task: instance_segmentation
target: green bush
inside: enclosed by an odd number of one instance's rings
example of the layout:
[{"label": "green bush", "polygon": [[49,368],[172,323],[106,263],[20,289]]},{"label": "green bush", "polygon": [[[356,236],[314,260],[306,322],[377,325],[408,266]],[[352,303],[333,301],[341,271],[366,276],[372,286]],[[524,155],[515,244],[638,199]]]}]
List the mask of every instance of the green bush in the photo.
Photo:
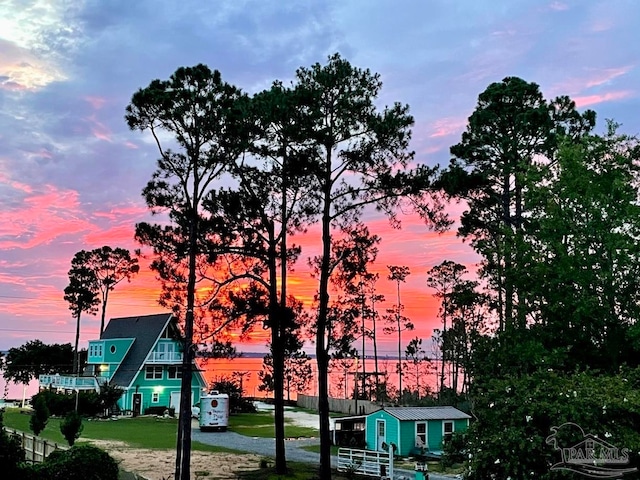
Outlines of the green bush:
[{"label": "green bush", "polygon": [[62,434],[69,444],[70,446],[74,446],[75,441],[80,435],[83,429],[82,418],[80,414],[76,412],[70,412],[63,420],[60,425],[60,430]]},{"label": "green bush", "polygon": [[33,413],[30,419],[29,425],[33,433],[38,436],[41,432],[46,427],[50,413],[48,408],[46,402],[45,398],[41,396],[37,396],[32,404],[33,408]]},{"label": "green bush", "polygon": [[33,468],[39,476],[33,478],[40,480],[117,480],[119,468],[117,462],[106,452],[96,447],[89,445],[79,445],[65,451],[61,450],[54,451],[42,464]]},{"label": "green bush", "polygon": [[153,406],[145,409],[144,412],[145,415],[164,415],[165,412],[169,412],[167,413],[172,417],[176,416],[175,415],[175,408],[171,407],[161,406]]},{"label": "green bush", "polygon": [[0,410],[0,470],[2,478],[22,478],[18,472],[20,463],[24,461],[25,455],[21,445],[20,439],[8,434],[3,428],[3,410]]},{"label": "green bush", "polygon": [[[76,410],[76,394],[57,393],[49,390],[43,390],[32,397],[32,405],[36,402],[39,397],[44,398],[48,409],[51,415],[58,416],[64,416],[70,412]],[[90,416],[98,415],[102,410],[99,404],[98,395],[92,391],[87,392],[79,392],[77,397],[78,411],[83,414]]]}]

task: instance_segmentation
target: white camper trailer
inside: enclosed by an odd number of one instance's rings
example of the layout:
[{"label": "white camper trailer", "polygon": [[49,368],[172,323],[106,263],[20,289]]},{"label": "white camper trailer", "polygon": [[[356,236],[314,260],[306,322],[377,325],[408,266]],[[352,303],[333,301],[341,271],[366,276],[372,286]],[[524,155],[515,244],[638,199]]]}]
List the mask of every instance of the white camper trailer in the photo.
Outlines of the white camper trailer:
[{"label": "white camper trailer", "polygon": [[226,394],[221,394],[217,391],[213,391],[208,394],[201,396],[200,402],[199,425],[201,431],[210,430],[219,430],[226,431],[229,420],[229,396]]}]

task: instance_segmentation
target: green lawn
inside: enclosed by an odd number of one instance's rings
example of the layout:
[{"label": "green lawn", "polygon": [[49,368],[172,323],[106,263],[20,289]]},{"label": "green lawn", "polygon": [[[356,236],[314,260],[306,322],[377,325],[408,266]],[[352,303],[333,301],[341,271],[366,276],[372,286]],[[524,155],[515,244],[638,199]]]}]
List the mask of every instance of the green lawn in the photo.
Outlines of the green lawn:
[{"label": "green lawn", "polygon": [[[171,449],[176,447],[177,419],[157,419],[153,417],[139,417],[137,418],[124,418],[117,420],[83,421],[83,430],[78,442],[89,439],[112,440],[125,442],[135,448]],[[6,409],[4,415],[4,426],[30,433],[29,420],[31,415],[20,413],[20,409]],[[59,428],[61,419],[57,418],[50,418],[45,429],[41,432],[40,436],[57,443],[66,444]],[[221,447],[216,447],[193,441],[193,450],[239,453],[237,450]]]},{"label": "green lawn", "polygon": [[[300,447],[301,449],[320,454],[320,445],[318,444],[319,445],[314,445],[304,446]],[[331,445],[330,449],[331,455],[336,456],[338,455],[339,448],[342,448],[339,446],[335,445]]]},{"label": "green lawn", "polygon": [[[116,420],[83,421],[84,428],[78,442],[89,439],[111,440],[124,442],[135,448],[171,449],[175,448],[177,425],[177,419],[146,417],[124,418]],[[252,414],[242,414],[230,416],[230,430],[246,436],[270,438],[275,437],[272,413],[267,412]],[[5,426],[26,432],[30,432],[29,422],[30,415],[21,413],[19,409],[6,409],[4,416]],[[60,418],[50,418],[45,429],[40,436],[57,443],[67,444],[59,430]],[[317,429],[285,424],[285,433],[286,437],[310,437],[317,436]],[[235,450],[222,447],[214,447],[193,441],[193,450],[234,452]]]},{"label": "green lawn", "polygon": [[[233,431],[246,436],[266,438],[275,438],[275,432],[273,416],[271,412],[260,412],[258,413],[249,413],[234,415],[230,416],[230,424],[229,429]],[[293,425],[285,418],[285,436],[289,438],[306,437],[314,437],[318,435],[318,429]]]}]

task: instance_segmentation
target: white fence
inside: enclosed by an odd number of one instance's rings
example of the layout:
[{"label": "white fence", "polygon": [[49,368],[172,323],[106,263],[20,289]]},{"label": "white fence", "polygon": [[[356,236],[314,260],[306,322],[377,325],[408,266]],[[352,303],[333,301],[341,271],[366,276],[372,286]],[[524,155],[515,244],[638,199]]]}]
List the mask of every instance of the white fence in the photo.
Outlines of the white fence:
[{"label": "white fence", "polygon": [[[357,400],[357,409],[355,400],[348,399],[328,398],[329,410],[333,412],[339,412],[351,415],[366,415],[381,409],[380,405],[367,400]],[[301,394],[298,394],[296,402],[298,406],[318,411],[318,397]]]},{"label": "white fence", "polygon": [[338,452],[338,471],[344,472],[349,471],[364,475],[383,478],[393,478],[393,448],[388,452],[383,452],[344,448],[340,448]]},{"label": "white fence", "polygon": [[25,458],[27,462],[36,463],[42,462],[49,454],[58,449],[67,449],[67,446],[58,444],[39,437],[9,428],[4,427],[4,430],[10,435],[20,439],[22,447],[25,451]]},{"label": "white fence", "polygon": [[61,375],[39,375],[39,386],[42,388],[49,388],[49,387],[61,389],[76,390],[92,390],[99,391],[100,387],[98,381],[95,377],[65,376]]}]

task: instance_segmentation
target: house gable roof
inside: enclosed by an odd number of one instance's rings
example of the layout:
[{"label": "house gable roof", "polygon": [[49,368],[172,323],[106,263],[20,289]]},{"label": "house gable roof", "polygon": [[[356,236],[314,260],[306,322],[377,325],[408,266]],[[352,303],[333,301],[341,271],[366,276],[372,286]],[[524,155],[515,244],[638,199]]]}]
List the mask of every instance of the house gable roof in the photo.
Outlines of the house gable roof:
[{"label": "house gable roof", "polygon": [[128,388],[142,367],[148,355],[172,319],[172,313],[118,318],[111,319],[105,329],[101,338],[103,340],[122,338],[133,338],[134,341],[113,376],[111,382],[121,387]]},{"label": "house gable roof", "polygon": [[471,417],[467,414],[451,406],[440,406],[436,407],[386,407],[382,409],[399,420],[404,421],[442,420],[470,419]]}]

